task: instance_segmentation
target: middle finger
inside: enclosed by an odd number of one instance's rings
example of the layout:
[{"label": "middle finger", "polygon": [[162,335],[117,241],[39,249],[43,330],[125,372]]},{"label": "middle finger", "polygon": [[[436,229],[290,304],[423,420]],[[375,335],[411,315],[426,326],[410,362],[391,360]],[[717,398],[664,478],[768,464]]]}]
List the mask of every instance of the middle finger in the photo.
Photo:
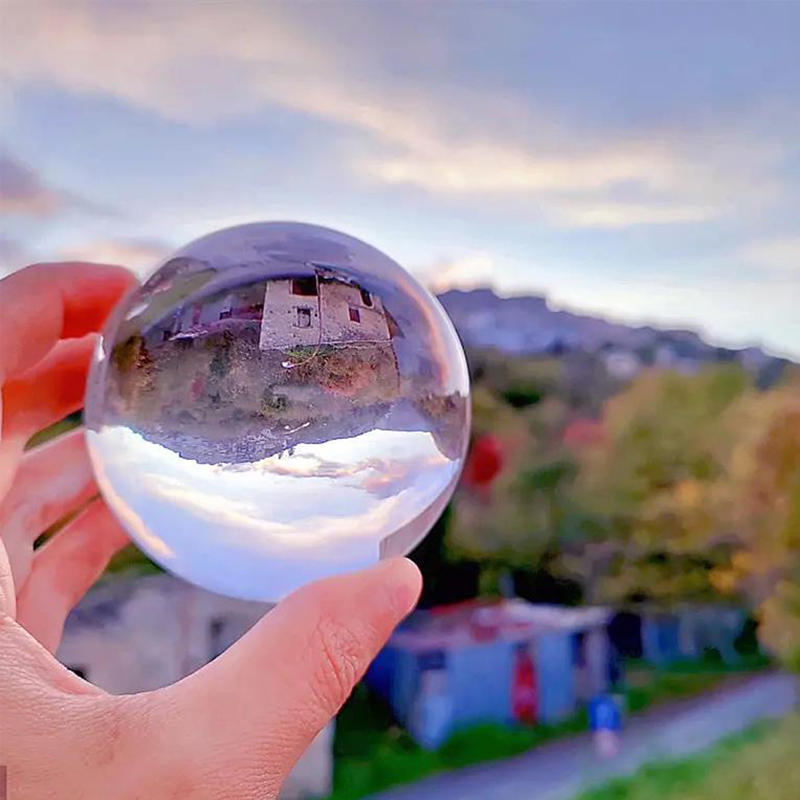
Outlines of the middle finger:
[{"label": "middle finger", "polygon": [[3,387],[3,438],[28,440],[35,433],[59,421],[70,414],[81,409],[83,405],[87,375],[94,348],[96,337],[91,335],[80,339],[64,340],[58,343],[42,361],[18,377],[7,382]]}]

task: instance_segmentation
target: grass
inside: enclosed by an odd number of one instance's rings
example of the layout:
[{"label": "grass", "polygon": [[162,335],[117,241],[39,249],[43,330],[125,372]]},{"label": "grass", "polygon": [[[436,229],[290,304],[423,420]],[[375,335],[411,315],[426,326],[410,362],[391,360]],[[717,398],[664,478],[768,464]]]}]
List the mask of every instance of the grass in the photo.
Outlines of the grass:
[{"label": "grass", "polygon": [[694,662],[676,663],[664,669],[658,669],[641,662],[633,662],[628,665],[626,673],[626,687],[625,695],[627,712],[634,713],[641,711],[661,702],[694,696],[709,691],[723,680],[739,674],[747,674],[765,667],[770,663],[767,658],[759,654],[745,656],[734,666],[728,666],[712,658]]},{"label": "grass", "polygon": [[[395,785],[412,782],[434,774],[478,763],[510,757],[528,751],[549,741],[587,730],[586,715],[583,711],[559,724],[550,726],[508,727],[495,724],[484,724],[457,732],[438,750],[426,751],[419,747],[404,730],[395,724],[388,709],[361,685],[338,716],[334,752],[335,760],[334,791],[329,800],[355,800]],[[753,656],[747,658],[734,669],[709,661],[674,666],[661,670],[639,663],[632,663],[628,669],[625,699],[629,712],[638,712],[662,703],[705,693],[733,674],[749,672],[767,665],[765,658]]]},{"label": "grass", "polygon": [[43,444],[56,437],[64,434],[78,427],[81,422],[81,412],[77,412],[68,416],[35,434],[26,444],[26,450]]},{"label": "grass", "polygon": [[436,773],[519,754],[550,740],[586,729],[587,721],[583,712],[557,725],[525,727],[509,727],[493,724],[479,725],[457,732],[438,750],[426,751],[416,745],[406,731],[394,724],[388,709],[370,695],[362,684],[338,717],[334,749],[335,761],[334,790],[330,800],[354,800],[394,785],[411,782]]},{"label": "grass", "polygon": [[800,714],[793,714],[780,722],[760,723],[746,732],[727,739],[702,754],[682,760],[646,766],[630,777],[616,780],[581,794],[576,800],[796,800],[800,794],[800,760],[797,755],[800,738]]}]

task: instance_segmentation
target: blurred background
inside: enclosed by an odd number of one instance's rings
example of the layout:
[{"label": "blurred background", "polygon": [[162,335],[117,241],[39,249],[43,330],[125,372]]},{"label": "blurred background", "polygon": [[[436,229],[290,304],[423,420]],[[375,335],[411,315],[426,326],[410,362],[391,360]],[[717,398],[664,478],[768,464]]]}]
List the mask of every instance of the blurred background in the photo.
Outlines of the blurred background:
[{"label": "blurred background", "polygon": [[[474,436],[462,483],[444,516],[414,554],[426,577],[422,606],[389,643],[338,718],[299,765],[285,796],[350,800],[391,789],[386,798],[697,798],[790,800],[800,790],[795,672],[800,671],[800,57],[796,43],[800,5],[790,2],[328,2],[3,0],[0,4],[0,271],[5,275],[33,261],[76,259],[126,264],[144,276],[172,249],[220,227],[256,220],[291,219],[339,228],[387,252],[438,293],[467,350],[473,382]],[[137,691],[170,682],[216,656],[258,618],[263,608],[206,594],[164,574],[131,547],[72,615],[59,656],[71,668],[110,691]]]}]

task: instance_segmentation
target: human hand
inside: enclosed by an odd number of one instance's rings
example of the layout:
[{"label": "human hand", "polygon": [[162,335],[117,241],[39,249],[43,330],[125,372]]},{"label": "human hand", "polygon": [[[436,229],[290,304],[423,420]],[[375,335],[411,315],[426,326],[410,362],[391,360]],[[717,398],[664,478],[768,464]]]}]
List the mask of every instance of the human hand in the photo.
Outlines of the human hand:
[{"label": "human hand", "polygon": [[[299,756],[337,711],[393,629],[415,604],[422,584],[418,569],[406,559],[387,560],[368,570],[322,581],[303,588],[282,602],[234,646],[210,664],[171,687],[136,695],[113,697],[72,674],[53,657],[67,613],[102,572],[111,556],[128,541],[125,532],[97,493],[81,430],[25,453],[24,446],[32,434],[80,408],[96,332],[115,303],[134,282],[131,275],[121,268],[86,264],[35,265],[0,281],[0,384],[2,391],[0,450],[0,764],[8,765],[9,797],[97,800],[110,798],[263,800],[273,798]],[[32,545],[41,532],[76,509],[81,512],[36,552]]]}]

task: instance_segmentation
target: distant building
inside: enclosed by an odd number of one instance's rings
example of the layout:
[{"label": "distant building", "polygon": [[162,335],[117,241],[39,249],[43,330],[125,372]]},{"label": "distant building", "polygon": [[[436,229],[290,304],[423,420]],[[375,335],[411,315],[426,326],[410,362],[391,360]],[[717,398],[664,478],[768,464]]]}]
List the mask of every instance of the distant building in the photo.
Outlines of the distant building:
[{"label": "distant building", "polygon": [[260,339],[260,349],[282,349],[293,346],[313,346],[318,344],[377,343],[389,342],[391,337],[384,307],[379,297],[353,283],[312,275],[271,281],[267,283],[264,297]]},{"label": "distant building", "polygon": [[672,662],[702,659],[709,652],[716,652],[723,662],[729,665],[735,665],[741,657],[736,648],[736,642],[743,632],[749,616],[743,609],[722,604],[685,604],[671,611],[653,609],[643,612],[641,633],[643,655],[646,660],[655,664],[667,664]]},{"label": "distant building", "polygon": [[640,358],[634,353],[630,351],[621,349],[614,349],[604,354],[603,358],[606,370],[610,376],[618,380],[629,380],[635,377],[642,368],[642,363]]},{"label": "distant building", "polygon": [[679,662],[697,661],[714,652],[726,665],[736,665],[742,657],[736,645],[745,632],[749,617],[744,609],[723,604],[683,603],[672,609],[644,606],[617,612],[609,626],[610,637],[615,648],[627,657],[641,658],[650,663],[661,666]]},{"label": "distant building", "polygon": [[[114,694],[129,694],[158,688],[175,682],[212,660],[245,633],[267,610],[263,604],[232,599],[207,592],[166,574],[133,578],[120,578],[109,580],[90,591],[69,616],[57,656],[62,663],[95,685]],[[320,734],[295,767],[281,794],[281,800],[297,800],[327,796],[332,788],[332,726],[328,726]]]},{"label": "distant building", "polygon": [[554,723],[570,717],[589,698],[608,689],[615,668],[606,628],[611,612],[604,608],[571,608],[533,604],[520,600],[507,600],[491,604],[472,602],[415,612],[394,635],[368,671],[367,680],[372,689],[385,698],[415,740],[424,747],[438,747],[454,730],[484,722],[511,724],[530,722]]},{"label": "distant building", "polygon": [[705,362],[698,357],[691,354],[687,346],[679,347],[669,344],[662,344],[657,347],[654,354],[654,365],[658,367],[671,369],[685,375],[692,375],[697,373]]}]

